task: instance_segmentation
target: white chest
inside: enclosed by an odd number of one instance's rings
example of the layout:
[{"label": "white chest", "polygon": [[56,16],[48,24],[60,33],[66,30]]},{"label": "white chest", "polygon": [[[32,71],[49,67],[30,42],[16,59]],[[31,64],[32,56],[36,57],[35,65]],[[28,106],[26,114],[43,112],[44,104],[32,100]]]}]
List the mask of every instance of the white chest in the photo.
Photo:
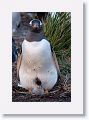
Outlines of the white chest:
[{"label": "white chest", "polygon": [[32,68],[37,70],[38,69],[40,68],[42,71],[44,68],[44,71],[46,67],[46,69],[50,67],[51,67],[52,63],[53,64],[51,51],[50,47],[50,43],[44,39],[42,41],[38,42],[29,42],[25,40],[24,41],[22,45],[22,48],[23,60],[28,67],[29,65],[32,70]]},{"label": "white chest", "polygon": [[52,58],[52,55],[50,47],[50,43],[44,39],[39,42],[29,42],[25,40],[24,41],[22,45],[22,61],[21,66],[19,71],[20,81],[23,87],[26,88],[33,88],[33,90],[36,86],[35,82],[34,84],[34,80],[37,76],[39,78],[42,84],[42,88],[47,89],[45,88],[50,89],[55,85],[55,84],[57,80],[57,71]]}]

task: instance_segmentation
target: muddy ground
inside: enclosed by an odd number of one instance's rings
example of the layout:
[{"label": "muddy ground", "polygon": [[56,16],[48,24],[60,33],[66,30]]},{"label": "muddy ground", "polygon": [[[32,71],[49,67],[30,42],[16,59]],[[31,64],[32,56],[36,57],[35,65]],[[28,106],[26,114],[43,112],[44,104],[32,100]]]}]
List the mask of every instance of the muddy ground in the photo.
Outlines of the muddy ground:
[{"label": "muddy ground", "polygon": [[[71,102],[71,76],[68,72],[65,76],[61,73],[61,78],[54,87],[49,93],[49,94],[41,96],[37,95],[33,95],[29,94],[30,93],[26,90],[22,88],[18,87],[18,84],[19,80],[17,78],[16,67],[17,63],[15,62],[13,63],[12,64],[12,101],[15,102]],[[29,20],[25,18],[22,22],[20,28],[19,27],[15,35],[13,36],[15,40],[17,48],[20,48],[23,41],[26,35],[28,30],[29,30],[29,26],[26,24],[30,21]],[[60,66],[60,70],[62,66],[58,65]]]}]

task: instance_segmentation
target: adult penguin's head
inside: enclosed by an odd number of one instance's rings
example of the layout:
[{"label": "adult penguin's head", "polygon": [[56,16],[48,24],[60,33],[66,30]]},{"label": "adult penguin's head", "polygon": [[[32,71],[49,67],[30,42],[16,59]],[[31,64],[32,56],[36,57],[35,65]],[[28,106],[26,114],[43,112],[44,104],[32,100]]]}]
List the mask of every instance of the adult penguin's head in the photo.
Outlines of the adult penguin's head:
[{"label": "adult penguin's head", "polygon": [[29,24],[30,24],[30,28],[32,32],[34,32],[39,33],[42,29],[43,26],[41,21],[38,19],[35,19],[31,20]]}]

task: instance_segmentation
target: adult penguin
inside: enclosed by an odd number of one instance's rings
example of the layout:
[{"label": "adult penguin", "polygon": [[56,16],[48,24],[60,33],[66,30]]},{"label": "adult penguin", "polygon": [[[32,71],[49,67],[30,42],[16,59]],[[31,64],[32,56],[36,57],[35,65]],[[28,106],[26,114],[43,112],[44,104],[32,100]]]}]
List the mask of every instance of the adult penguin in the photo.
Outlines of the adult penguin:
[{"label": "adult penguin", "polygon": [[28,89],[30,93],[38,95],[43,95],[41,94],[47,93],[48,95],[48,91],[52,89],[57,82],[58,78],[60,74],[59,66],[57,60],[56,56],[49,42],[46,38],[43,31],[43,26],[41,21],[37,19],[33,19],[30,23],[30,30],[27,35],[26,39],[23,41],[22,46],[22,52],[20,56],[19,57],[17,65],[17,74],[20,80],[20,82],[19,86],[24,87],[22,88]]},{"label": "adult penguin", "polygon": [[18,49],[16,48],[16,44],[14,39],[12,37],[12,62],[15,62],[17,60],[18,56]]}]

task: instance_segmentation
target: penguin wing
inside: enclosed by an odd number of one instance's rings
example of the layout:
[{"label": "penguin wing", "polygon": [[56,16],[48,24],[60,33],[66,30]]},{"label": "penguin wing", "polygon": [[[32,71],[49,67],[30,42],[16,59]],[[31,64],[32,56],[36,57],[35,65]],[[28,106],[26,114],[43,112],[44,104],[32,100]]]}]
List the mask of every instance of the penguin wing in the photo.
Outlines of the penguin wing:
[{"label": "penguin wing", "polygon": [[18,55],[17,66],[17,78],[19,78],[19,70],[21,65],[22,59],[22,54],[20,54]]},{"label": "penguin wing", "polygon": [[60,76],[60,71],[57,59],[56,55],[52,47],[52,45],[49,46],[51,46],[51,50],[54,63],[56,67],[58,75]]},{"label": "penguin wing", "polygon": [[58,76],[60,73],[60,71],[57,59],[55,52],[53,50],[52,55],[56,68],[57,68]]}]

